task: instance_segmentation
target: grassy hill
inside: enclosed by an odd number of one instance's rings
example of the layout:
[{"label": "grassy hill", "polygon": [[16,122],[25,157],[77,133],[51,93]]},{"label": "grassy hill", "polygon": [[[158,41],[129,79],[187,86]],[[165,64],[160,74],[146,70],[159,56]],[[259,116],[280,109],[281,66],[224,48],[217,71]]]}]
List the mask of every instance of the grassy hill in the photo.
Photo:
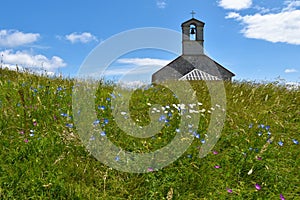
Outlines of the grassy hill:
[{"label": "grassy hill", "polygon": [[[203,111],[195,139],[187,151],[176,161],[170,165],[160,170],[142,174],[120,172],[105,165],[98,161],[88,152],[78,136],[73,119],[72,106],[72,90],[74,86],[73,80],[46,77],[0,69],[0,146],[1,150],[0,159],[0,199],[7,199],[300,199],[300,144],[300,90],[289,90],[275,84],[260,84],[243,82],[225,83],[227,103],[226,121],[221,137],[211,153],[203,158],[199,158],[199,148],[202,144],[206,129],[209,123],[209,114],[212,109],[205,84],[200,82],[193,83],[199,101],[203,102]],[[130,151],[147,152],[160,148],[172,140],[176,126],[177,118],[171,118],[167,127],[156,136],[148,139],[140,139],[126,136],[117,128],[113,118],[110,114],[111,109],[110,94],[113,86],[99,83],[96,100],[96,109],[99,120],[107,120],[107,136],[116,144]],[[157,92],[152,96],[147,96],[147,91],[137,90],[130,104],[130,117],[138,121],[141,125],[148,124],[150,119],[148,115],[149,103],[174,103],[174,98],[165,94],[158,86],[154,86]]]}]

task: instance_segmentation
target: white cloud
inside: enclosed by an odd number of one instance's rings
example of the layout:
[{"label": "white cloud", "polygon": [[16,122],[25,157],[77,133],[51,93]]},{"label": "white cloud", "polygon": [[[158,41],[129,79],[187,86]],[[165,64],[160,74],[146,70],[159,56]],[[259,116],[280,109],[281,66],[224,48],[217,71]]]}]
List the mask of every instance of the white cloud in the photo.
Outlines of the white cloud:
[{"label": "white cloud", "polygon": [[157,0],[156,4],[158,8],[163,9],[167,6],[167,4],[165,0]]},{"label": "white cloud", "polygon": [[42,69],[47,71],[50,73],[54,71],[58,68],[67,66],[63,59],[57,56],[54,56],[50,59],[45,56],[40,54],[34,55],[30,53],[22,51],[13,52],[12,50],[6,50],[1,52],[0,53],[2,56],[3,54],[3,60],[4,66],[14,70],[14,66],[19,65],[20,69],[29,68],[32,70],[42,70]]},{"label": "white cloud", "polygon": [[294,10],[298,7],[300,7],[300,1],[298,0],[289,0],[285,1],[285,3],[287,6],[282,10],[285,11],[290,11]]},{"label": "white cloud", "polygon": [[219,2],[219,6],[225,8],[223,9],[227,9],[240,10],[250,8],[252,4],[252,0],[220,0]]},{"label": "white cloud", "polygon": [[75,43],[79,42],[84,43],[88,43],[94,41],[98,41],[96,36],[95,36],[88,32],[81,33],[77,33],[75,32],[65,36],[65,39],[69,40],[71,43]]},{"label": "white cloud", "polygon": [[299,72],[295,69],[291,68],[292,69],[285,69],[285,71],[283,72],[288,73],[295,73]]},{"label": "white cloud", "polygon": [[32,43],[38,40],[40,36],[40,34],[34,33],[25,33],[15,30],[0,30],[0,46],[5,47],[14,47]]},{"label": "white cloud", "polygon": [[170,61],[170,60],[157,59],[149,58],[125,58],[121,59],[118,59],[117,62],[119,63],[126,64],[130,64],[138,66],[144,66],[148,65],[155,66],[163,66],[167,65]]},{"label": "white cloud", "polygon": [[236,19],[241,21],[246,25],[242,31],[243,34],[248,38],[263,39],[272,42],[282,42],[292,44],[300,45],[300,10],[295,10],[291,11],[287,11],[274,14],[267,14],[263,15],[259,14],[251,15],[247,15]]}]

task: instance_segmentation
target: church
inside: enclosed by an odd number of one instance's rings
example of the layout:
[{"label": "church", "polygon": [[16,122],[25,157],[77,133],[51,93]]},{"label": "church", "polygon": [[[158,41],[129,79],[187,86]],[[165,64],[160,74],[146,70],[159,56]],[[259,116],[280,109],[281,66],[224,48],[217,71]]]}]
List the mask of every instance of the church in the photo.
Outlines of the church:
[{"label": "church", "polygon": [[181,24],[182,30],[182,55],[181,55],[167,65],[155,72],[152,76],[152,82],[160,82],[170,80],[222,80],[231,81],[233,76],[236,75],[209,57],[204,53],[204,39],[203,35],[205,23],[192,17],[193,18]]}]

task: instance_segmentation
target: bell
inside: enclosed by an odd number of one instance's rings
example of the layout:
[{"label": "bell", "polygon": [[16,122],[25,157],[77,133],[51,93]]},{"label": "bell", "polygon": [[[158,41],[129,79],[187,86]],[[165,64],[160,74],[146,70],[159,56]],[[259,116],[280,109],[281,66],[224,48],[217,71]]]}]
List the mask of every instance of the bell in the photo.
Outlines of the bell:
[{"label": "bell", "polygon": [[195,34],[196,32],[195,28],[191,28],[191,34]]}]

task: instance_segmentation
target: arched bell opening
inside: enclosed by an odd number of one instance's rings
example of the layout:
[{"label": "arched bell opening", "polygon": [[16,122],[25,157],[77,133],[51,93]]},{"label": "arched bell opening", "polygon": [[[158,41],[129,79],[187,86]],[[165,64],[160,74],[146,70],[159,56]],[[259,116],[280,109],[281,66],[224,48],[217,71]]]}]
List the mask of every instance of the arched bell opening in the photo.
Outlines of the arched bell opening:
[{"label": "arched bell opening", "polygon": [[194,40],[196,40],[197,30],[195,25],[193,24],[191,24],[190,27],[190,40],[196,41]]}]

